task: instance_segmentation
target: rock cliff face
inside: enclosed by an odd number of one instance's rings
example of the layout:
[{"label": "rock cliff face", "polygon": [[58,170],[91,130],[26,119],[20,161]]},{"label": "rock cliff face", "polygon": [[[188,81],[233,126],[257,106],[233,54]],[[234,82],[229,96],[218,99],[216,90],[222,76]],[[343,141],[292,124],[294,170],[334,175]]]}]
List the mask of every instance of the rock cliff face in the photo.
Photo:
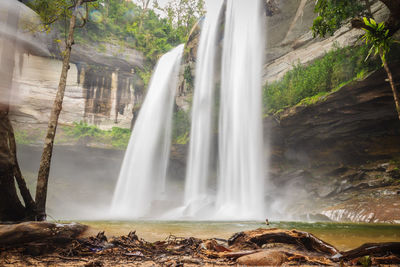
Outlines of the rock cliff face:
[{"label": "rock cliff face", "polygon": [[[270,177],[273,183],[283,195],[288,194],[286,198],[292,207],[293,213],[314,211],[326,215],[330,220],[361,222],[398,222],[400,218],[400,176],[398,171],[400,152],[400,122],[397,117],[393,97],[384,70],[379,70],[361,81],[356,81],[321,99],[315,104],[290,108],[275,117],[265,118],[265,132],[271,134],[272,167]],[[391,66],[396,81],[400,81],[400,62]]]},{"label": "rock cliff face", "polygon": [[[60,118],[60,124],[69,124],[82,121],[99,126],[105,130],[115,126],[125,128],[130,128],[138,106],[142,103],[144,96],[144,83],[135,72],[136,68],[141,68],[144,60],[140,52],[127,48],[122,48],[109,44],[98,45],[77,44],[72,47],[71,66],[68,77],[63,108]],[[16,58],[17,63],[14,73],[14,108],[12,118],[15,124],[21,125],[28,123],[35,125],[34,127],[41,128],[46,127],[57,88],[62,65],[61,56],[62,47],[54,43],[54,34],[47,35],[37,34],[28,38],[34,39],[35,46],[21,48]]]},{"label": "rock cliff face", "polygon": [[[392,92],[385,72],[382,68],[361,81],[356,81],[321,99],[318,103],[307,106],[297,106],[286,110],[275,117],[266,119],[266,132],[269,127],[272,134],[272,143],[276,148],[278,157],[311,165],[319,165],[325,162],[333,162],[339,164],[358,164],[369,160],[388,159],[400,154],[400,122],[397,117]],[[395,80],[400,80],[400,63],[392,65]]]}]

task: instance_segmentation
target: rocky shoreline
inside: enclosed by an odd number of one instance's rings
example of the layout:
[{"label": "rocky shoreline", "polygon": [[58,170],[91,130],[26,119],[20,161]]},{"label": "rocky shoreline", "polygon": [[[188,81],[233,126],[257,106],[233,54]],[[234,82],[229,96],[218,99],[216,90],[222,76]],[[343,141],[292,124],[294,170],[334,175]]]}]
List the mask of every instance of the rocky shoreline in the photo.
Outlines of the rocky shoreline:
[{"label": "rocky shoreline", "polygon": [[267,229],[263,228],[237,233],[227,240],[216,238],[204,240],[193,237],[185,238],[170,236],[165,240],[151,243],[139,238],[134,231],[126,236],[107,238],[102,231],[96,236],[84,237],[84,233],[88,230],[87,226],[75,223],[69,224],[59,224],[44,222],[28,222],[20,224],[0,225],[0,266],[24,266],[28,265],[39,266],[230,266],[241,265],[248,266],[317,265],[334,266],[355,265],[360,264],[364,266],[392,264],[400,264],[400,242],[367,244],[350,251],[340,251],[331,245],[309,233],[296,230]]},{"label": "rocky shoreline", "polygon": [[[379,161],[359,166],[343,166],[335,168],[324,168],[297,169],[277,174],[271,174],[272,181],[280,191],[290,195],[295,193],[297,202],[292,201],[291,208],[287,211],[292,214],[296,214],[300,219],[310,221],[324,221],[366,223],[387,223],[396,224],[400,223],[400,188],[399,171],[397,162],[389,161]],[[290,196],[286,198],[291,201]]]}]

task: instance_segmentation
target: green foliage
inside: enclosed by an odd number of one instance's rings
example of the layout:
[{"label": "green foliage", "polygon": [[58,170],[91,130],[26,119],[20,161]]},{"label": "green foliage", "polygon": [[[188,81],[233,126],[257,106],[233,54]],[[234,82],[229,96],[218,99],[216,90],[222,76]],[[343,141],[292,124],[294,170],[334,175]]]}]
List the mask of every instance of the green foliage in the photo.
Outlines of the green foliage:
[{"label": "green foliage", "polygon": [[[81,29],[77,29],[77,40],[85,42],[107,42],[123,44],[124,46],[136,49],[143,52],[149,63],[153,64],[160,56],[179,44],[186,41],[190,30],[198,19],[203,14],[196,8],[202,8],[203,4],[203,0],[176,0],[172,2],[164,9],[158,8],[161,12],[165,12],[166,17],[162,17],[158,14],[153,9],[143,8],[139,6],[132,1],[120,0],[99,0],[99,5],[97,9],[93,9],[90,13],[89,20],[85,28]],[[179,18],[178,22],[175,18]],[[177,5],[178,1],[180,5]]]},{"label": "green foliage", "polygon": [[[357,79],[362,79],[369,73],[381,67],[380,60],[375,57],[368,61],[364,61],[370,52],[370,49],[366,46],[361,46],[357,47],[350,47],[342,48],[336,47],[331,51],[325,54],[325,56],[307,65],[298,64],[293,66],[293,69],[286,73],[282,79],[264,86],[263,94],[264,114],[273,114],[282,109],[299,104],[304,105],[309,105],[317,102],[324,98],[328,94],[339,89],[345,85]],[[400,61],[400,46],[394,44],[389,51],[390,60],[396,61]]]},{"label": "green foliage", "polygon": [[168,19],[169,24],[173,25],[177,31],[180,36],[188,37],[190,31],[199,18],[205,14],[204,7],[204,0],[172,0],[167,4],[165,8],[161,8],[156,2],[156,8],[160,10],[166,14]]},{"label": "green foliage", "polygon": [[33,10],[37,12],[40,17],[41,18],[44,25],[48,26],[63,17],[71,14],[70,9],[67,8],[71,5],[71,1],[59,0],[50,1],[42,0],[34,0],[29,2],[28,3],[28,4]]},{"label": "green foliage", "polygon": [[359,263],[364,267],[368,267],[372,265],[372,261],[370,256],[365,256],[360,258],[359,257],[358,263]]},{"label": "green foliage", "polygon": [[149,85],[152,75],[152,71],[151,66],[146,65],[143,69],[136,68],[138,69],[136,70],[140,78],[143,82],[145,89]]},{"label": "green foliage", "polygon": [[22,144],[26,145],[27,144],[31,144],[32,142],[31,138],[30,137],[27,132],[28,131],[15,131],[15,139],[17,144]]},{"label": "green foliage", "polygon": [[187,132],[181,136],[180,136],[173,142],[176,144],[178,144],[183,145],[188,143],[190,138],[189,137],[189,132]]},{"label": "green foliage", "polygon": [[183,110],[178,110],[174,112],[173,122],[172,135],[172,137],[173,143],[178,144],[186,144],[189,140],[189,132],[191,124],[190,121],[190,112],[186,112]]},{"label": "green foliage", "polygon": [[379,67],[379,63],[375,60],[366,63],[364,60],[369,51],[365,46],[352,48],[351,47],[343,48],[336,48],[328,53],[323,57],[314,61],[314,62],[307,66],[299,64],[295,65],[292,70],[285,74],[283,78],[279,81],[268,84],[264,87],[264,104],[266,113],[274,113],[278,110],[298,104],[303,100],[302,104],[310,104],[314,103],[331,91],[339,88],[350,81],[354,80],[357,76],[360,78],[369,72]]},{"label": "green foliage", "polygon": [[63,127],[64,132],[66,136],[72,138],[76,141],[90,142],[99,142],[105,144],[109,144],[115,148],[122,149],[126,148],[129,142],[131,131],[128,129],[114,127],[110,130],[102,130],[95,126],[87,124],[83,122],[75,123],[72,127]]},{"label": "green foliage", "polygon": [[333,33],[345,23],[348,18],[355,17],[362,14],[366,14],[368,8],[367,7],[365,1],[359,1],[355,0],[351,1],[347,0],[317,0],[314,11],[319,16],[314,20],[312,28],[314,35],[314,37],[318,35],[325,37],[328,34],[333,35]]},{"label": "green foliage", "polygon": [[[39,15],[41,19],[45,30],[49,31],[51,24],[61,20],[67,20],[71,16],[73,11],[74,11],[75,1],[71,0],[32,0],[28,1],[27,5],[35,11]],[[76,10],[77,18],[78,22],[83,19],[87,17],[87,10],[99,7],[99,4],[96,2],[91,2],[89,3],[84,3],[84,7],[80,7]]]},{"label": "green foliage", "polygon": [[68,127],[64,128],[66,135],[78,139],[89,137],[99,137],[101,134],[101,130],[95,126],[91,125],[89,125],[83,122],[78,122],[80,123],[74,123],[74,127]]},{"label": "green foliage", "polygon": [[330,92],[321,92],[313,96],[307,97],[301,100],[297,105],[299,105],[308,106],[316,103],[322,101],[320,100],[326,99],[326,96],[329,95]]},{"label": "green foliage", "polygon": [[131,133],[130,129],[126,129],[117,127],[114,127],[110,130],[112,131],[107,131],[106,136],[109,136],[107,137],[111,138],[111,142],[112,146],[116,148],[123,149],[127,147],[129,143]]},{"label": "green foliage", "polygon": [[193,78],[191,67],[188,65],[187,65],[184,70],[184,78],[188,86],[190,91],[192,91],[194,88],[194,76]]},{"label": "green foliage", "polygon": [[367,46],[371,46],[371,47],[367,56],[366,61],[373,52],[375,56],[377,55],[381,55],[382,62],[386,62],[386,56],[389,51],[393,43],[393,40],[389,34],[389,30],[385,26],[384,21],[378,24],[375,20],[364,17],[363,19],[365,24],[368,27],[363,29],[366,33],[362,36],[362,40],[364,40]]},{"label": "green foliage", "polygon": [[[120,0],[98,0],[94,3],[88,3],[88,21],[84,28],[77,28],[75,31],[75,41],[82,43],[98,43],[98,52],[106,52],[105,42],[116,44],[122,47],[128,47],[143,52],[146,59],[145,66],[143,70],[146,74],[142,73],[143,78],[148,80],[154,65],[160,56],[179,44],[186,42],[190,31],[196,22],[204,13],[204,0],[173,0],[164,8],[160,8],[157,4],[155,9],[142,7],[132,1]],[[72,13],[73,0],[33,0],[29,2],[29,6],[39,14],[42,19],[45,29],[49,30],[50,25],[57,21],[54,25],[65,38],[68,28],[69,18]],[[78,10],[78,20],[86,17],[86,8],[80,7]],[[154,11],[164,12],[164,16],[161,16]]]},{"label": "green foliage", "polygon": [[[86,43],[97,43],[99,52],[105,52],[106,49],[103,43],[107,42],[117,44],[121,47],[126,47],[136,49],[144,54],[146,61],[143,67],[135,70],[143,81],[146,88],[149,83],[154,65],[160,56],[179,44],[186,42],[190,31],[200,16],[204,14],[203,7],[204,3],[203,0],[175,0],[170,2],[165,9],[160,8],[157,4],[155,9],[144,8],[136,4],[132,1],[120,0],[98,0],[99,3],[98,8],[90,10],[89,20],[84,28],[76,30],[75,38],[77,42]],[[164,12],[164,16],[157,15],[156,9],[160,12]],[[59,25],[61,31],[64,27]]]},{"label": "green foliage", "polygon": [[20,129],[15,129],[14,132],[15,140],[17,144],[21,144],[26,145],[35,144],[41,141],[42,137],[44,133],[42,131],[38,130],[30,130],[28,133],[28,130]]}]

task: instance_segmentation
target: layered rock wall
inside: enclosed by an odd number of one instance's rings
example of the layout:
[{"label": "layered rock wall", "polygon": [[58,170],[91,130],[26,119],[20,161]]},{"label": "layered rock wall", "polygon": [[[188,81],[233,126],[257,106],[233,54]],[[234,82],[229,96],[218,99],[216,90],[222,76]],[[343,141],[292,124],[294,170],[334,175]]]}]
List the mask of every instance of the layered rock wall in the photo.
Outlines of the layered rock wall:
[{"label": "layered rock wall", "polygon": [[[108,129],[115,126],[130,129],[133,116],[133,109],[135,105],[139,105],[143,98],[143,88],[134,84],[138,79],[137,75],[129,72],[100,65],[95,66],[83,63],[71,64],[68,76],[62,111],[60,117],[60,124],[70,124],[81,121],[98,126],[104,129]],[[16,57],[18,63],[14,73],[13,104],[12,120],[18,124],[30,124],[39,127],[46,127],[58,86],[62,64],[60,60],[26,54]]]}]

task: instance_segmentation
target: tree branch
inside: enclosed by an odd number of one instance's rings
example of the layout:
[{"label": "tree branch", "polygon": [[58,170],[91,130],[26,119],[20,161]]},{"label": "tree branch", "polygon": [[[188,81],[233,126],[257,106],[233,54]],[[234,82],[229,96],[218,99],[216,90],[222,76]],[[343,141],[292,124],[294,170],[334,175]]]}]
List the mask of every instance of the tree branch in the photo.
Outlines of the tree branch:
[{"label": "tree branch", "polygon": [[[81,25],[77,25],[73,28],[83,28],[86,24],[88,20],[89,11],[88,8],[89,10],[88,6],[88,2],[85,2],[86,4],[85,16],[83,18],[82,14],[79,13],[80,16],[82,20],[82,24]],[[86,0],[89,1],[91,0]]]}]

